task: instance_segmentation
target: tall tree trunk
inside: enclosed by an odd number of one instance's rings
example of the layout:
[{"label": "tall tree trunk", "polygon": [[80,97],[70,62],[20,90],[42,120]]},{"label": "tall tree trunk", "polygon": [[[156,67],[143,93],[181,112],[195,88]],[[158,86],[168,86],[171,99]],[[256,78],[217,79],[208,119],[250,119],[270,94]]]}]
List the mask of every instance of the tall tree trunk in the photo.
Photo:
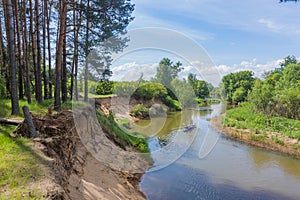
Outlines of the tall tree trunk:
[{"label": "tall tree trunk", "polygon": [[12,3],[14,3],[15,20],[15,24],[17,40],[18,58],[17,56],[18,64],[18,75],[19,93],[19,99],[23,99],[24,98],[23,85],[23,65],[22,65],[21,40],[19,24],[19,8],[18,4],[19,4],[18,0],[16,0]]},{"label": "tall tree trunk", "polygon": [[37,78],[36,80],[37,72],[37,66],[36,49],[36,38],[34,34],[33,23],[33,8],[32,1],[30,0],[29,3],[30,19],[30,35],[32,55],[33,66],[35,78],[35,90],[36,100],[37,98]]},{"label": "tall tree trunk", "polygon": [[[85,43],[86,47],[85,45],[85,52],[86,60],[85,65],[84,82],[84,101],[88,101],[88,78],[89,74],[88,63],[87,57],[89,52],[89,30],[90,22],[88,17],[87,16],[86,23],[86,28]],[[88,0],[87,3],[87,8],[89,8],[90,4],[89,6],[90,1]]]},{"label": "tall tree trunk", "polygon": [[56,66],[55,70],[56,74],[55,86],[54,101],[54,109],[56,110],[60,110],[61,108],[60,94],[61,84],[61,78],[62,58],[62,52],[64,44],[64,40],[66,27],[65,28],[66,23],[67,11],[67,4],[66,0],[62,0],[60,3],[60,12],[59,31],[56,49]]},{"label": "tall tree trunk", "polygon": [[63,103],[67,102],[67,63],[66,59],[67,55],[66,48],[66,33],[64,36],[63,54],[62,71],[62,83],[61,87],[62,91],[62,101]]},{"label": "tall tree trunk", "polygon": [[[49,84],[49,98],[53,99],[52,98],[52,79],[51,62],[51,41],[50,28],[51,12],[51,4],[49,4],[49,12],[47,12],[47,34],[48,50],[48,72],[49,82],[48,80]],[[46,7],[48,7],[48,2],[49,1],[45,0]]]},{"label": "tall tree trunk", "polygon": [[40,25],[39,18],[39,0],[36,0],[35,3],[35,24],[36,30],[35,28],[36,34],[36,38],[37,44],[36,42],[37,52],[37,60],[36,77],[36,95],[36,99],[40,105],[43,101],[42,90],[41,70],[41,54],[40,37],[40,28],[39,23]]},{"label": "tall tree trunk", "polygon": [[0,74],[4,75],[6,70],[7,57],[6,52],[4,45],[3,37],[2,28],[2,20],[0,17]]},{"label": "tall tree trunk", "polygon": [[11,0],[3,0],[3,4],[6,8],[5,16],[6,26],[6,31],[7,39],[8,45],[7,43],[9,55],[10,73],[11,89],[11,93],[12,115],[18,115],[19,113],[18,95],[17,88],[16,73],[17,69],[15,53],[15,49],[14,44],[15,44],[14,39],[14,34],[13,13],[13,6]]},{"label": "tall tree trunk", "polygon": [[30,104],[31,104],[31,100],[30,81],[30,75],[29,50],[29,46],[27,32],[27,24],[26,15],[27,11],[26,2],[25,0],[23,2],[23,10],[22,15],[23,19],[21,20],[23,23],[23,30],[22,34],[23,40],[22,46],[23,44],[23,55],[24,53],[23,59],[23,63],[25,71],[25,93],[27,98],[27,102]]},{"label": "tall tree trunk", "polygon": [[48,12],[47,3],[48,0],[44,0],[43,3],[44,7],[43,5],[43,74],[44,90],[44,99],[48,99],[48,81],[46,73],[47,73],[46,70],[46,19],[48,14],[46,13]]},{"label": "tall tree trunk", "polygon": [[[9,59],[9,52],[7,51],[8,52],[4,55],[8,54],[5,61],[6,63],[4,71],[4,77],[6,81],[6,84],[7,94],[11,94],[11,87],[10,72],[9,63],[10,65],[9,61],[6,61],[7,60]],[[3,0],[3,6],[5,26],[5,30],[8,30],[9,29],[7,23],[6,16],[8,16],[7,11],[7,9],[4,2],[5,2],[7,1]],[[3,52],[5,52],[4,48],[5,48],[3,45]],[[7,31],[6,32],[7,34]]]},{"label": "tall tree trunk", "polygon": [[[71,81],[71,96],[72,100],[74,95],[75,96],[75,100],[78,100],[78,81],[77,77],[78,71],[78,43],[79,32],[81,27],[82,17],[82,11],[80,10],[78,14],[76,9],[74,9],[73,12],[73,16],[74,38],[74,52],[72,64]],[[80,1],[80,5],[82,4],[82,0]],[[75,0],[74,3],[75,5]]]}]

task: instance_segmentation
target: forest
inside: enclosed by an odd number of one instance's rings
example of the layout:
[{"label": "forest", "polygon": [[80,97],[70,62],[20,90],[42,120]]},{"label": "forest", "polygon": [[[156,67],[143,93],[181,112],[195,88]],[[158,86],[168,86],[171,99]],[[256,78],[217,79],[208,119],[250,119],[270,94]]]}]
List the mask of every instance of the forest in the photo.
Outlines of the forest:
[{"label": "forest", "polygon": [[[126,28],[133,19],[132,14],[135,6],[128,0],[106,0],[102,1],[86,0],[75,1],[36,0],[32,1],[20,0],[2,0],[0,8],[0,99],[11,99],[12,115],[19,115],[19,99],[25,99],[29,104],[35,99],[40,105],[45,100],[54,98],[54,110],[61,110],[61,104],[73,98],[78,99],[79,96],[78,87],[79,78],[83,83],[83,96],[86,101],[88,98],[88,79],[91,74],[89,68],[90,64],[84,60],[92,52],[97,52],[97,63],[94,64],[100,69],[96,80],[101,81],[105,80],[111,75],[110,66],[111,62],[110,55],[112,52],[121,51],[129,40],[121,35],[126,33]],[[113,37],[114,44],[105,45],[105,42]]]}]

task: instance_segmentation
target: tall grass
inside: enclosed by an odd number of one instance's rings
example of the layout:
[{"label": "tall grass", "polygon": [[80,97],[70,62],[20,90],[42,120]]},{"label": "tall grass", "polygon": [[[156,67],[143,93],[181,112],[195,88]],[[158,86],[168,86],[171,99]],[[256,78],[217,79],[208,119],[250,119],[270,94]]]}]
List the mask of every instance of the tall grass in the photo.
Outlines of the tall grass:
[{"label": "tall grass", "polygon": [[281,117],[270,117],[269,125],[267,122],[268,119],[266,115],[259,113],[254,112],[249,103],[242,103],[236,108],[231,109],[227,111],[225,121],[225,125],[231,127],[235,127],[241,129],[249,129],[256,133],[262,133],[267,131],[276,132],[283,134],[291,138],[295,138],[300,140],[300,121],[298,120],[289,119]]}]

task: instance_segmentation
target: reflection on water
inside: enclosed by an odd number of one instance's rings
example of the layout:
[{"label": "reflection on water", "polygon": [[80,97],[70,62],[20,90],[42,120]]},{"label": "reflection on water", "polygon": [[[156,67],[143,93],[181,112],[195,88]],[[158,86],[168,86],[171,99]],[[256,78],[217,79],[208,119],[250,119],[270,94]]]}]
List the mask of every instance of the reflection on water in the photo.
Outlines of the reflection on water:
[{"label": "reflection on water", "polygon": [[[141,189],[149,199],[300,199],[300,161],[283,156],[274,153],[235,142],[222,137],[217,133],[211,129],[210,123],[207,119],[217,115],[217,110],[221,107],[213,106],[213,111],[203,111],[199,110],[195,111],[190,110],[186,112],[184,118],[185,122],[179,114],[174,113],[175,118],[170,120],[168,127],[159,128],[161,136],[172,133],[172,129],[178,129],[185,123],[192,122],[198,126],[197,132],[192,144],[179,159],[166,167],[156,171],[151,170],[144,175],[141,185]],[[200,157],[199,153],[206,144],[210,137],[216,140],[216,136],[219,136],[219,140],[208,156]],[[171,156],[166,152],[166,154],[158,156],[167,158]],[[162,147],[158,146],[153,151],[155,152]],[[157,155],[154,152],[153,156],[155,161]],[[152,140],[158,141],[157,137],[153,137]],[[171,149],[172,153],[177,149]]]},{"label": "reflection on water", "polygon": [[165,137],[174,131],[182,128],[190,124],[196,124],[198,121],[199,116],[203,116],[206,115],[211,112],[210,108],[206,107],[199,110],[190,109],[179,112],[174,112],[168,113],[166,118],[164,117],[159,117],[153,118],[149,120],[140,120],[134,124],[134,125],[130,131],[133,132],[138,132],[147,137],[152,137],[156,136],[160,138],[164,138]]}]

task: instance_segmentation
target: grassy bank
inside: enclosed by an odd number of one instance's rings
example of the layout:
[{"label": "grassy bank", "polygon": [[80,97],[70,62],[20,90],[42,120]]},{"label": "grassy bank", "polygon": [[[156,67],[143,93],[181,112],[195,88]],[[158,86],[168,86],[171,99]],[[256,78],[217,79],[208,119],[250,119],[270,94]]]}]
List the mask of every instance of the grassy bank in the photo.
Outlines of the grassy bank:
[{"label": "grassy bank", "polygon": [[13,139],[8,135],[14,130],[15,126],[8,126],[0,125],[0,199],[41,199],[42,197],[38,189],[34,186],[33,182],[38,181],[41,177],[41,171],[39,166],[40,160],[36,154],[32,151],[30,147],[31,143],[27,139],[21,138],[17,139]]},{"label": "grassy bank", "polygon": [[141,135],[137,133],[133,135],[120,128],[120,127],[116,122],[112,113],[110,113],[108,117],[100,111],[97,111],[97,118],[100,123],[107,132],[113,139],[115,135],[116,136],[120,146],[124,148],[129,144],[132,145],[137,148],[142,152],[145,153],[149,152],[148,146],[146,138]]},{"label": "grassy bank", "polygon": [[230,127],[235,127],[239,129],[249,129],[253,132],[257,134],[261,134],[269,132],[274,132],[279,133],[292,139],[296,139],[300,140],[300,121],[298,120],[289,119],[281,117],[272,117],[269,119],[269,123],[267,123],[268,117],[260,113],[255,113],[251,107],[249,103],[244,103],[237,107],[238,108],[231,109],[226,112],[226,116],[224,125]]},{"label": "grassy bank", "polygon": [[277,117],[272,117],[269,119],[264,115],[259,113],[255,113],[254,111],[248,103],[242,103],[238,107],[230,109],[226,112],[226,116],[220,116],[216,118],[212,119],[212,126],[231,139],[247,143],[256,146],[290,155],[294,157],[300,158],[300,121],[285,118]]}]

